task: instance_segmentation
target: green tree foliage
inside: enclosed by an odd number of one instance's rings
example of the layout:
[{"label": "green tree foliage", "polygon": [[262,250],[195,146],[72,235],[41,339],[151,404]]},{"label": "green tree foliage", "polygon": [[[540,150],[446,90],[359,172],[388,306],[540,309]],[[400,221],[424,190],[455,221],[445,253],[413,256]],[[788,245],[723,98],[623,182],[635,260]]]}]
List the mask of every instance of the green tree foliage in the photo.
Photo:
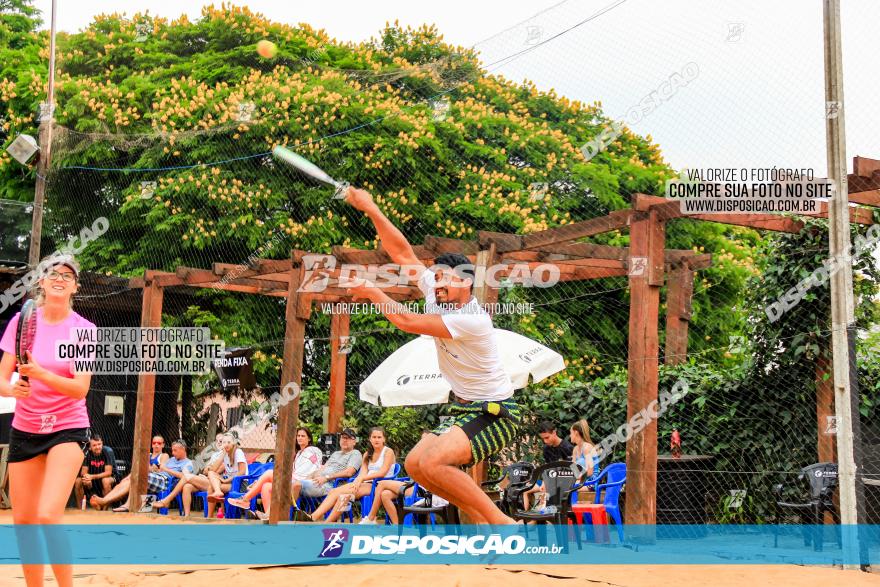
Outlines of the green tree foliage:
[{"label": "green tree foliage", "polygon": [[[47,77],[48,35],[38,32],[37,28],[41,22],[31,0],[0,0],[0,142],[5,146],[19,134],[37,135],[37,117],[40,101],[45,99],[45,81]],[[34,173],[22,168],[4,149],[0,154],[0,198],[23,201],[32,201]]]},{"label": "green tree foliage", "polygon": [[[485,72],[473,51],[446,44],[435,27],[405,28],[390,24],[368,43],[343,43],[305,25],[294,27],[272,22],[242,7],[205,7],[199,20],[168,20],[144,14],[99,16],[82,32],[58,37],[57,118],[58,122],[45,250],[103,214],[112,220],[109,232],[83,254],[84,267],[114,275],[136,276],[148,269],[172,271],[179,265],[206,266],[216,261],[239,263],[250,253],[286,259],[290,247],[328,253],[333,244],[372,249],[376,240],[365,217],[328,198],[328,191],[254,156],[286,143],[334,175],[370,189],[387,215],[417,244],[427,235],[474,239],[478,229],[525,234],[599,216],[627,206],[634,192],[657,194],[673,174],[656,144],[624,127],[618,139],[588,162],[579,149],[611,124],[598,101],[589,105]],[[547,342],[565,354],[570,368],[547,386],[592,380],[625,361],[628,297],[625,278],[592,284],[598,292],[585,297],[580,283],[540,291],[518,288],[502,291],[502,299],[540,302],[537,315],[510,318],[502,325]],[[714,347],[746,329],[745,313],[731,310],[757,269],[753,250],[759,239],[754,231],[690,221],[670,223],[667,246],[714,253],[714,266],[700,273],[694,301],[694,323],[701,333],[690,348],[720,362],[726,360]],[[197,294],[200,315],[227,344],[262,344],[282,338],[283,301],[270,305],[251,296],[208,291]],[[14,59],[0,78],[0,101],[19,133],[44,92],[45,66],[28,69],[28,60]],[[358,316],[351,327],[377,334],[360,338],[349,360],[349,381],[358,382],[406,338],[376,316]],[[277,346],[256,353],[258,380],[266,389],[277,384],[281,356]],[[330,358],[324,340],[307,349],[307,378],[326,384]],[[307,336],[326,337],[330,317],[314,314]],[[258,58],[254,45],[264,37],[278,44],[274,59]],[[626,247],[629,236],[619,231],[596,238],[595,242]],[[22,175],[21,167],[0,159],[2,178]],[[27,31],[35,57],[46,38]],[[185,323],[196,316],[166,316],[166,323]],[[143,181],[156,181],[155,190],[143,198]],[[253,105],[253,117],[243,121],[239,113]],[[27,185],[16,178],[1,185]],[[266,245],[280,234],[279,246]]]}]

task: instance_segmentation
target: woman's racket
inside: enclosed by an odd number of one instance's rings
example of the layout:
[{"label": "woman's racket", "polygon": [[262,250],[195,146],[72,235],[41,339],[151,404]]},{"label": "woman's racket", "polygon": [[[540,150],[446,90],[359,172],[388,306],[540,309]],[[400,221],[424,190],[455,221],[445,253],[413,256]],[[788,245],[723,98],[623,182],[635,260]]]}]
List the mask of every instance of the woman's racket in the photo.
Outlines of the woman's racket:
[{"label": "woman's racket", "polygon": [[[26,300],[20,313],[17,328],[16,344],[15,351],[18,364],[26,364],[27,360],[25,352],[33,349],[34,340],[36,332],[36,306],[33,300]],[[26,382],[28,377],[22,376],[21,379]]]},{"label": "woman's racket", "polygon": [[311,178],[335,188],[334,199],[343,199],[350,183],[337,181],[315,164],[294,152],[282,146],[277,146],[272,149],[272,154],[275,159],[281,161]]}]

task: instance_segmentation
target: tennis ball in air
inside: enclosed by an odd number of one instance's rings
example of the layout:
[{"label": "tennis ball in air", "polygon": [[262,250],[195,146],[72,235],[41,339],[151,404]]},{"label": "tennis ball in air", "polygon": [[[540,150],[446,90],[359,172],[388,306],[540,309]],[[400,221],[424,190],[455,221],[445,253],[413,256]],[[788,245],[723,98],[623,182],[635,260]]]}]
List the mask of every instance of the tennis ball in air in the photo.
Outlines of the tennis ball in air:
[{"label": "tennis ball in air", "polygon": [[256,46],[258,54],[262,57],[268,59],[272,58],[276,55],[277,51],[277,46],[273,42],[264,39],[259,41]]}]

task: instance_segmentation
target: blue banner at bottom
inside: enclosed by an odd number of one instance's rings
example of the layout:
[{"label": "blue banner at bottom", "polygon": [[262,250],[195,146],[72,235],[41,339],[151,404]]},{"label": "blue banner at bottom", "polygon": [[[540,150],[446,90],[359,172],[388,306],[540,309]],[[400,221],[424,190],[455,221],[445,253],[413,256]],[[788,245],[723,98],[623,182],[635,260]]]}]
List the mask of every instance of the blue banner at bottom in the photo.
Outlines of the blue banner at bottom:
[{"label": "blue banner at bottom", "polygon": [[740,564],[865,565],[880,556],[880,526],[713,525],[601,526],[440,526],[432,527],[299,524],[268,525],[253,523],[225,524],[182,523],[178,525],[110,525],[0,526],[0,560],[3,564],[40,563],[134,565],[210,564],[277,565],[365,564],[379,563],[416,564]]}]

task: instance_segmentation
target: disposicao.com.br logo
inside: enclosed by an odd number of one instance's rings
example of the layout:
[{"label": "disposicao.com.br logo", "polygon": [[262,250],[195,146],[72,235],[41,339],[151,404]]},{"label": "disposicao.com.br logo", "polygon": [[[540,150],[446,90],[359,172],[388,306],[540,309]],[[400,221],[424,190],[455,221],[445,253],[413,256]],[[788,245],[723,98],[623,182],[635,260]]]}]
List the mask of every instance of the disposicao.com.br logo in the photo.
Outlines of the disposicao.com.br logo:
[{"label": "disposicao.com.br logo", "polygon": [[371,554],[376,555],[401,555],[410,552],[429,555],[482,555],[557,554],[562,551],[562,547],[557,545],[528,546],[525,537],[517,535],[503,537],[496,534],[491,535],[403,536],[390,535],[382,536],[364,535],[352,536],[350,554],[355,555]]},{"label": "disposicao.com.br logo", "polygon": [[344,549],[344,545],[349,537],[349,533],[348,529],[331,528],[333,529],[322,529],[324,542],[318,558],[336,558],[340,556]]}]

